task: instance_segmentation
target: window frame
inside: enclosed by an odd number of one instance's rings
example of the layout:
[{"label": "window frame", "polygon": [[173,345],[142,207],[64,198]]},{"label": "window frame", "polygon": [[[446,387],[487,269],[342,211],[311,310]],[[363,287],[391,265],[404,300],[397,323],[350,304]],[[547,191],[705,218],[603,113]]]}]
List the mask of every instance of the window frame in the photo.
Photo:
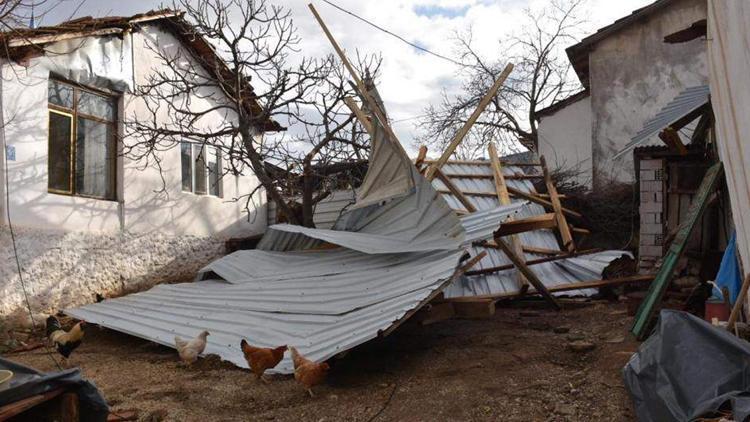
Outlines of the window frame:
[{"label": "window frame", "polygon": [[[49,154],[51,141],[50,136],[49,113],[54,113],[71,118],[70,152],[69,187],[69,191],[63,191],[58,189],[50,188],[48,179],[48,192],[56,194],[109,201],[118,201],[118,191],[117,182],[119,173],[118,168],[119,110],[120,96],[114,93],[99,90],[59,78],[50,75],[49,80],[61,84],[67,85],[73,89],[72,109],[49,102],[49,87],[48,91],[48,126],[47,130],[48,144],[48,169],[50,158]],[[82,118],[110,126],[112,134],[110,140],[115,151],[112,168],[111,183],[113,183],[111,196],[98,196],[76,192],[76,156],[78,128],[78,118]],[[78,111],[79,95],[80,91],[108,98],[113,104],[113,113],[111,121],[103,118]]]},{"label": "window frame", "polygon": [[[223,161],[220,148],[200,142],[193,141],[189,139],[184,139],[179,142],[178,149],[180,153],[180,189],[182,193],[188,193],[197,196],[201,196],[212,197],[222,199],[224,196],[223,179]],[[185,190],[182,183],[184,175],[182,173],[182,144],[190,145],[190,176],[191,183],[190,190]],[[206,189],[206,193],[196,193],[196,181],[197,173],[196,168],[197,156],[196,151],[203,150],[204,176]],[[217,182],[218,194],[212,193],[212,187],[210,182],[209,149],[213,149],[216,154],[217,164],[219,171],[217,178]]]}]

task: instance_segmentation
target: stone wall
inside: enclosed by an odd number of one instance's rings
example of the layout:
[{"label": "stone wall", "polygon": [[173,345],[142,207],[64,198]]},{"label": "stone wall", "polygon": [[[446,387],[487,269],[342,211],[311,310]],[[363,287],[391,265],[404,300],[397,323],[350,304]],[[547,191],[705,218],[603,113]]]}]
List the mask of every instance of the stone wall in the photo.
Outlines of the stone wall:
[{"label": "stone wall", "polygon": [[664,202],[664,161],[659,159],[640,160],[640,173],[639,177],[640,191],[640,204],[639,208],[640,218],[639,259],[639,271],[646,271],[654,267],[655,263],[663,256],[664,226],[663,222]]},{"label": "stone wall", "polygon": [[[107,297],[116,296],[149,288],[158,283],[188,281],[192,279],[200,268],[224,253],[224,241],[216,238],[191,236],[169,236],[157,233],[143,234],[120,233],[104,234],[77,232],[65,232],[15,227],[19,257],[36,322],[43,323],[46,316],[61,309],[94,302],[97,294]],[[28,326],[30,322],[17,272],[10,234],[7,226],[0,226],[0,319],[5,327]]]}]

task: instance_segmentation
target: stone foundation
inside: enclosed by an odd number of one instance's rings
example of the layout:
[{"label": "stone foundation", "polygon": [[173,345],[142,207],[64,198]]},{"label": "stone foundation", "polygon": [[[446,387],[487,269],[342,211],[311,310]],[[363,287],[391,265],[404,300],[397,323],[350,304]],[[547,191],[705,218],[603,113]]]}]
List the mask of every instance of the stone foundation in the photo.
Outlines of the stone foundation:
[{"label": "stone foundation", "polygon": [[[62,232],[14,227],[21,266],[35,320],[42,325],[47,316],[67,307],[73,307],[94,302],[97,294],[107,297],[117,296],[147,289],[157,284],[192,280],[199,269],[224,253],[224,239],[189,236],[168,236],[156,233],[135,235],[129,233],[99,234],[76,232]],[[0,226],[0,323],[5,328],[31,325],[18,275],[10,233],[8,226]]]}]

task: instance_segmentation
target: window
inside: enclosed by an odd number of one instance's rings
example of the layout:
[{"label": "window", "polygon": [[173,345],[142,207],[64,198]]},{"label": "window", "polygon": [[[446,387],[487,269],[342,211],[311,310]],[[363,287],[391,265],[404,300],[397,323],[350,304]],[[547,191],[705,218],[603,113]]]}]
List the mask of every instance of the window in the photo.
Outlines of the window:
[{"label": "window", "polygon": [[115,182],[116,178],[116,100],[111,97],[50,78],[48,86],[49,128],[48,149],[48,188],[50,192],[112,200],[116,198]]},{"label": "window", "polygon": [[182,190],[200,195],[210,195],[222,197],[221,185],[221,176],[222,176],[220,155],[216,148],[199,144],[188,142],[182,142],[180,146],[181,156]]}]

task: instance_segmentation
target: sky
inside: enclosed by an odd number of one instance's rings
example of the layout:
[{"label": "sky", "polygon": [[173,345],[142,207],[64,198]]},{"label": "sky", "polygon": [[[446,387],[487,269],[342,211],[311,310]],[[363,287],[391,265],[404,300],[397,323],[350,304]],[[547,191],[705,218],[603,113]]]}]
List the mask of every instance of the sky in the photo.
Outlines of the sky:
[{"label": "sky", "polygon": [[[422,52],[392,37],[369,26],[319,0],[268,0],[270,2],[290,9],[303,43],[299,46],[302,54],[316,58],[334,52],[307,7],[308,2],[313,2],[341,46],[352,55],[355,50],[367,53],[382,53],[383,59],[379,88],[397,135],[412,154],[418,146],[413,142],[420,132],[415,123],[428,104],[439,104],[441,91],[456,92],[461,83],[457,65]],[[391,31],[416,44],[447,57],[457,57],[451,38],[456,31],[464,31],[471,26],[477,49],[486,57],[499,58],[503,53],[497,47],[498,40],[520,31],[524,8],[539,8],[550,0],[331,0],[338,5]],[[68,19],[79,5],[75,17],[84,16],[129,15],[157,8],[170,2],[155,0],[67,0],[64,4],[44,16],[41,25],[52,24]],[[585,36],[642,6],[649,4],[654,0],[585,0],[581,10],[587,22],[580,33]]]}]

